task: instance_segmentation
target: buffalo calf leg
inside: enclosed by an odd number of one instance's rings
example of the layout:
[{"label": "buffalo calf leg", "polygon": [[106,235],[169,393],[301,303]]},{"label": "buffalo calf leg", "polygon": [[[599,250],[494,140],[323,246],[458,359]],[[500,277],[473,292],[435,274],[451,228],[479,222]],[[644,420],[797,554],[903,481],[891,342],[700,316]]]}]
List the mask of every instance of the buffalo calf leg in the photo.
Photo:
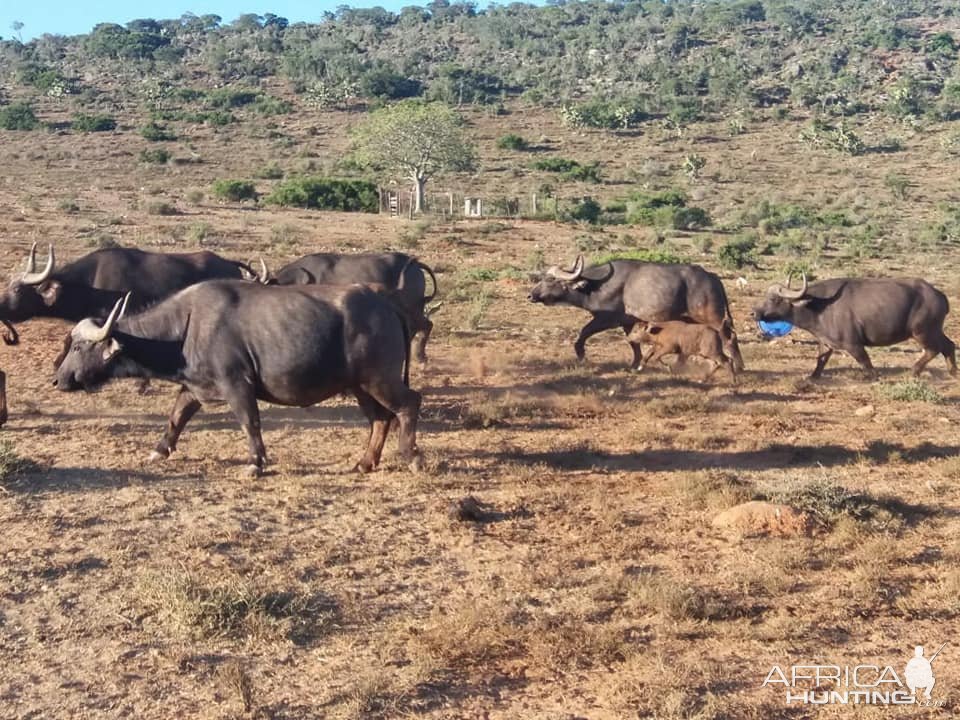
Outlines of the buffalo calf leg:
[{"label": "buffalo calf leg", "polygon": [[266,461],[266,453],[262,438],[259,412],[256,399],[251,388],[249,392],[244,392],[231,388],[225,395],[228,403],[235,416],[240,423],[247,437],[251,464],[246,469],[244,474],[249,477],[256,477],[261,474]]},{"label": "buffalo calf leg", "polygon": [[153,461],[167,458],[171,453],[175,451],[178,440],[185,426],[197,411],[201,408],[201,404],[187,388],[181,387],[170,415],[165,433],[155,449],[151,454],[149,460]]},{"label": "buffalo calf leg", "polygon": [[641,343],[632,339],[632,332],[634,328],[634,324],[623,325],[624,332],[631,347],[633,354],[633,359],[630,368],[638,372],[643,370],[644,365],[642,347]]},{"label": "buffalo calf leg", "polygon": [[4,372],[0,370],[0,426],[6,423],[8,417],[8,413],[6,393],[6,377]]}]

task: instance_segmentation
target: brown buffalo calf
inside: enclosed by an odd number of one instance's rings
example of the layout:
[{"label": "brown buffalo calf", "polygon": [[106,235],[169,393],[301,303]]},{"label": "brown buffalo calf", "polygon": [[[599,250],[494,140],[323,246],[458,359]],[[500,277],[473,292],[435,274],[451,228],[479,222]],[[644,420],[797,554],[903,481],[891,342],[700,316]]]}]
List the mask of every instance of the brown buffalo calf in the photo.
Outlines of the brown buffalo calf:
[{"label": "brown buffalo calf", "polygon": [[678,355],[678,363],[684,362],[687,357],[698,356],[711,362],[712,368],[705,379],[711,377],[719,367],[726,366],[734,383],[737,378],[736,368],[732,359],[723,353],[723,339],[716,329],[703,325],[678,321],[671,321],[636,325],[629,338],[632,342],[649,343],[654,345],[643,359],[644,365],[656,360],[662,361],[663,356],[674,354]]}]

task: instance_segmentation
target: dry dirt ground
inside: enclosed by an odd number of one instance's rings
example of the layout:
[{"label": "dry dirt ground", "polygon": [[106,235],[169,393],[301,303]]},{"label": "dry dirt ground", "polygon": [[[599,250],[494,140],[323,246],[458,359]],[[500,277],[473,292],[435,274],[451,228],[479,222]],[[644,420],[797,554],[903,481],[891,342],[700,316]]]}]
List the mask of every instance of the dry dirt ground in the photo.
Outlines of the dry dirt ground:
[{"label": "dry dirt ground", "polygon": [[[106,240],[169,250],[204,246],[244,260],[262,252],[272,265],[317,249],[408,248],[437,269],[443,298],[427,368],[414,368],[413,383],[425,396],[419,440],[427,466],[415,474],[394,463],[392,437],[383,469],[366,477],[351,473],[366,432],[358,409],[344,400],[309,409],[263,408],[265,439],[272,463],[265,478],[241,480],[246,441],[224,408],[207,408],[189,424],[176,455],[161,465],[143,464],[163,427],[175,389],[158,383],[143,397],[128,380],[94,394],[60,394],[50,386],[50,367],[66,325],[44,320],[21,325],[21,347],[0,350],[0,367],[9,374],[11,418],[1,431],[6,477],[0,488],[0,716],[15,718],[394,718],[747,718],[847,716],[851,709],[786,706],[783,690],[760,686],[774,664],[891,665],[900,673],[916,644],[945,648],[936,662],[935,699],[947,708],[880,709],[857,716],[948,716],[960,705],[960,386],[936,359],[921,386],[904,385],[917,350],[907,345],[872,351],[881,378],[866,381],[849,358],[835,358],[821,382],[807,382],[816,349],[801,332],[773,344],[759,341],[747,315],[780,266],[766,258],[742,291],[724,274],[748,369],[735,389],[720,372],[710,384],[660,367],[632,375],[622,334],[606,333],[589,343],[587,364],[575,363],[571,346],[584,313],[528,304],[529,270],[540,262],[569,261],[586,237],[595,244],[647,243],[645,231],[595,233],[546,221],[412,223],[374,216],[220,206],[188,194],[219,177],[247,174],[272,156],[272,146],[235,130],[236,138],[196,139],[204,164],[146,168],[135,163],[140,138],[48,135],[37,147],[10,133],[0,141],[0,266],[18,267],[31,240],[54,241],[64,262]],[[866,218],[890,220],[890,237],[908,238],[953,190],[948,173],[932,159],[936,137],[921,137],[900,158],[835,159],[798,150],[788,125],[702,146],[723,177],[703,179],[693,190],[717,217],[751,198],[771,196],[850,206]],[[746,499],[800,497],[824,514],[812,538],[734,537],[711,526],[715,514]],[[849,271],[922,274],[938,284],[960,309],[956,249],[902,246],[861,264],[827,251],[817,262],[821,277]],[[672,140],[656,137],[618,138],[631,162],[671,163]],[[922,203],[891,201],[882,179],[891,169],[912,173]],[[469,494],[487,505],[482,523],[453,518],[449,507]],[[715,270],[714,256],[694,251],[694,237],[666,240]],[[476,132],[490,139],[510,128],[510,120],[479,120]],[[572,153],[588,139],[542,123]],[[776,161],[749,163],[749,152],[778,143]],[[179,215],[156,215],[159,201],[174,203]],[[948,335],[960,339],[960,315],[948,318]]]}]

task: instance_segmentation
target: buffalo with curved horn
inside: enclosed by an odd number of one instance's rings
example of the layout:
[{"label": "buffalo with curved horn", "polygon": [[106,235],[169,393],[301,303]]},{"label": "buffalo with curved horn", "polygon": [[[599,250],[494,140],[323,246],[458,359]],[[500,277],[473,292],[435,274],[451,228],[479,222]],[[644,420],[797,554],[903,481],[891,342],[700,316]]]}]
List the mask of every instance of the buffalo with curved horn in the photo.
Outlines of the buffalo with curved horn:
[{"label": "buffalo with curved horn", "polygon": [[[53,244],[49,245],[46,262],[42,270],[37,270],[37,244],[33,243],[27,257],[24,272],[13,278],[5,290],[0,290],[0,321],[9,329],[3,340],[9,344],[16,344],[18,338],[12,323],[21,323],[37,317],[50,317],[75,322],[87,317],[104,318],[125,293],[132,292],[131,310],[149,306],[185,287],[208,279],[256,277],[256,273],[245,264],[231,261],[209,252],[170,254],[148,252],[132,248],[110,248],[94,251],[58,269]],[[0,418],[6,405],[5,385],[0,379]],[[70,336],[65,339],[65,351],[69,348]]]},{"label": "buffalo with curved horn", "polygon": [[590,312],[593,317],[581,330],[574,347],[578,360],[584,360],[586,339],[602,331],[618,327],[622,328],[633,350],[633,368],[641,371],[644,365],[641,344],[630,334],[637,322],[689,321],[709,326],[719,332],[725,350],[739,371],[744,368],[725,291],[719,277],[697,265],[656,263],[619,259],[588,267],[580,254],[569,271],[556,266],[548,269],[539,283],[530,291],[529,301],[546,305],[563,304],[579,307]]},{"label": "buffalo with curved horn", "polygon": [[899,279],[839,278],[810,283],[804,273],[800,289],[791,289],[789,276],[786,286],[775,284],[770,287],[763,302],[755,308],[754,315],[758,320],[773,321],[784,320],[813,334],[820,343],[816,367],[810,377],[818,378],[835,350],[844,351],[857,361],[864,370],[873,373],[873,366],[865,348],[894,345],[913,338],[925,351],[913,366],[913,374],[917,376],[936,355],[943,354],[951,374],[956,374],[955,343],[944,334],[943,324],[950,307],[946,296],[926,281],[912,278]]}]

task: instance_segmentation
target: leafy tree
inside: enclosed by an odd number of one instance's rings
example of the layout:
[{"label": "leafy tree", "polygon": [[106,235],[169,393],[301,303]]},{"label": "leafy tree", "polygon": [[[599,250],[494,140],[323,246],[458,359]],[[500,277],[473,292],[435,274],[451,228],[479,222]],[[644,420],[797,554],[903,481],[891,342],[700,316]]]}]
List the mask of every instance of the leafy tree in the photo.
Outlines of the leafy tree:
[{"label": "leafy tree", "polygon": [[422,211],[425,185],[429,178],[444,170],[467,170],[472,168],[476,161],[475,149],[464,136],[461,116],[448,106],[438,103],[425,103],[413,100],[406,100],[373,112],[368,119],[354,129],[354,159],[359,165],[402,175],[413,183],[415,213]]}]

